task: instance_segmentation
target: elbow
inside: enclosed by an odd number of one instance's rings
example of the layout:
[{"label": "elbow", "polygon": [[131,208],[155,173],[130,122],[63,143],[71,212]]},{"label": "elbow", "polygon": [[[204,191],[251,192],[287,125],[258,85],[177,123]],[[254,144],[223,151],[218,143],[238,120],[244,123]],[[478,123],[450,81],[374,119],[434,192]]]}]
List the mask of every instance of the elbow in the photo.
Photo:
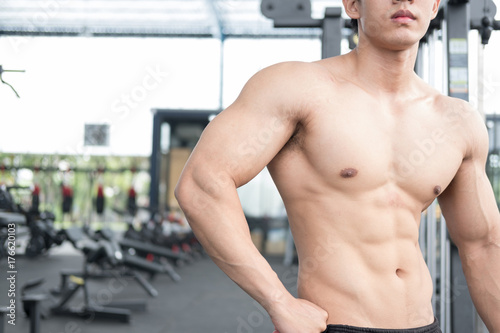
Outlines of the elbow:
[{"label": "elbow", "polygon": [[188,172],[184,172],[176,185],[174,191],[174,195],[181,209],[187,217],[195,217],[212,205],[213,205],[214,195],[210,190],[208,183],[199,180],[204,178],[198,174],[192,174]]},{"label": "elbow", "polygon": [[469,256],[471,255],[473,256],[488,250],[492,248],[500,248],[500,228],[496,225],[489,228],[475,237],[468,238],[464,237],[458,241],[456,243],[459,249]]},{"label": "elbow", "polygon": [[187,214],[186,210],[189,210],[190,204],[192,200],[190,200],[190,194],[192,194],[192,188],[193,190],[192,182],[190,178],[186,176],[182,176],[179,180],[174,190],[174,195],[181,209]]},{"label": "elbow", "polygon": [[213,173],[207,171],[206,169],[200,172],[194,169],[194,171],[188,170],[184,170],[182,175],[175,187],[174,192],[175,197],[180,207],[189,219],[189,216],[194,217],[213,208],[218,206],[227,201],[227,198],[232,195],[237,195],[235,190],[236,188],[233,181],[228,177],[221,177],[222,173],[219,174],[220,177],[215,177]]},{"label": "elbow", "polygon": [[500,225],[496,224],[490,231],[488,235],[488,239],[487,243],[488,245],[492,245],[498,248],[500,248]]}]

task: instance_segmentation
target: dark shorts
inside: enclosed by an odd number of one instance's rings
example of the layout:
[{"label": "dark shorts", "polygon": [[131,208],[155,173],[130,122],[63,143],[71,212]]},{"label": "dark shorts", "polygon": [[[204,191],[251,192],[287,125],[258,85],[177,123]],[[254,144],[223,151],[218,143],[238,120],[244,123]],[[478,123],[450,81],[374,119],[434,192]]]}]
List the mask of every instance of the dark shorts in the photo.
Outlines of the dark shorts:
[{"label": "dark shorts", "polygon": [[382,333],[442,333],[437,318],[435,321],[431,324],[423,327],[407,329],[382,329],[372,328],[356,327],[344,325],[328,325],[327,330],[322,333],[359,333],[363,332]]}]

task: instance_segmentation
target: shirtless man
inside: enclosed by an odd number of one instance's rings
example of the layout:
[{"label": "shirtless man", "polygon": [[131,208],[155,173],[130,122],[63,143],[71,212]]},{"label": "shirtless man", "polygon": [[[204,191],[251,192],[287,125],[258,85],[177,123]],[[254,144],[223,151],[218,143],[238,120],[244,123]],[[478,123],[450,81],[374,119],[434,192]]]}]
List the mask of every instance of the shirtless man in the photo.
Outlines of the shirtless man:
[{"label": "shirtless man", "polygon": [[[431,307],[432,282],[418,243],[420,214],[438,197],[451,237],[458,247],[471,295],[480,315],[491,332],[500,333],[500,218],[493,193],[484,171],[488,150],[487,130],[481,118],[467,103],[441,95],[423,82],[413,71],[419,42],[438,11],[439,0],[342,0],[346,13],[359,24],[359,46],[348,54],[311,63],[290,62],[275,65],[261,71],[250,79],[235,102],[208,125],[184,170],[176,190],[178,200],[199,240],[218,266],[235,282],[266,309],[279,333],[305,333],[336,332],[337,325],[353,326],[348,332],[358,332],[360,327],[392,329],[401,332],[417,327],[422,330],[410,332],[440,332]],[[299,258],[298,298],[293,297],[252,243],[236,189],[249,181],[267,166],[285,203]]]}]

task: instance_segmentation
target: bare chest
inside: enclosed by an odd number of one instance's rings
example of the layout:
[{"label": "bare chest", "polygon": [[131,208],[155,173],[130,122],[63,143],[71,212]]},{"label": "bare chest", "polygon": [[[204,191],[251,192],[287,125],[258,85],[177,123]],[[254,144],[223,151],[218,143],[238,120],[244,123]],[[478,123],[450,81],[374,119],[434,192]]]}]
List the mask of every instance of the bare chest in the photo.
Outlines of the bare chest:
[{"label": "bare chest", "polygon": [[[311,173],[317,175],[316,179],[322,179],[326,185],[342,192],[354,194],[367,192],[389,186],[399,189],[423,204],[431,201],[447,187],[456,173],[463,159],[463,143],[458,139],[457,130],[438,113],[416,105],[403,110],[388,110],[376,104],[362,107],[353,104],[340,111],[327,110],[316,113],[297,135],[300,136],[301,153],[306,161]],[[288,158],[294,159],[292,152]]]}]

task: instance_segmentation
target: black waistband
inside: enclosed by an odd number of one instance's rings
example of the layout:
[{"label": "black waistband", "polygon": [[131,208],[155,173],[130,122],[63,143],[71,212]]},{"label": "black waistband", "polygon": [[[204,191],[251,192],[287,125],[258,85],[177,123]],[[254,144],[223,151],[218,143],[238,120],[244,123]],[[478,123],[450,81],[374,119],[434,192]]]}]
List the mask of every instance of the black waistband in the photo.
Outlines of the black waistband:
[{"label": "black waistband", "polygon": [[322,333],[326,333],[380,333],[441,333],[438,321],[436,320],[431,324],[423,327],[407,329],[386,329],[370,328],[358,327],[343,325],[328,325],[327,330]]}]

